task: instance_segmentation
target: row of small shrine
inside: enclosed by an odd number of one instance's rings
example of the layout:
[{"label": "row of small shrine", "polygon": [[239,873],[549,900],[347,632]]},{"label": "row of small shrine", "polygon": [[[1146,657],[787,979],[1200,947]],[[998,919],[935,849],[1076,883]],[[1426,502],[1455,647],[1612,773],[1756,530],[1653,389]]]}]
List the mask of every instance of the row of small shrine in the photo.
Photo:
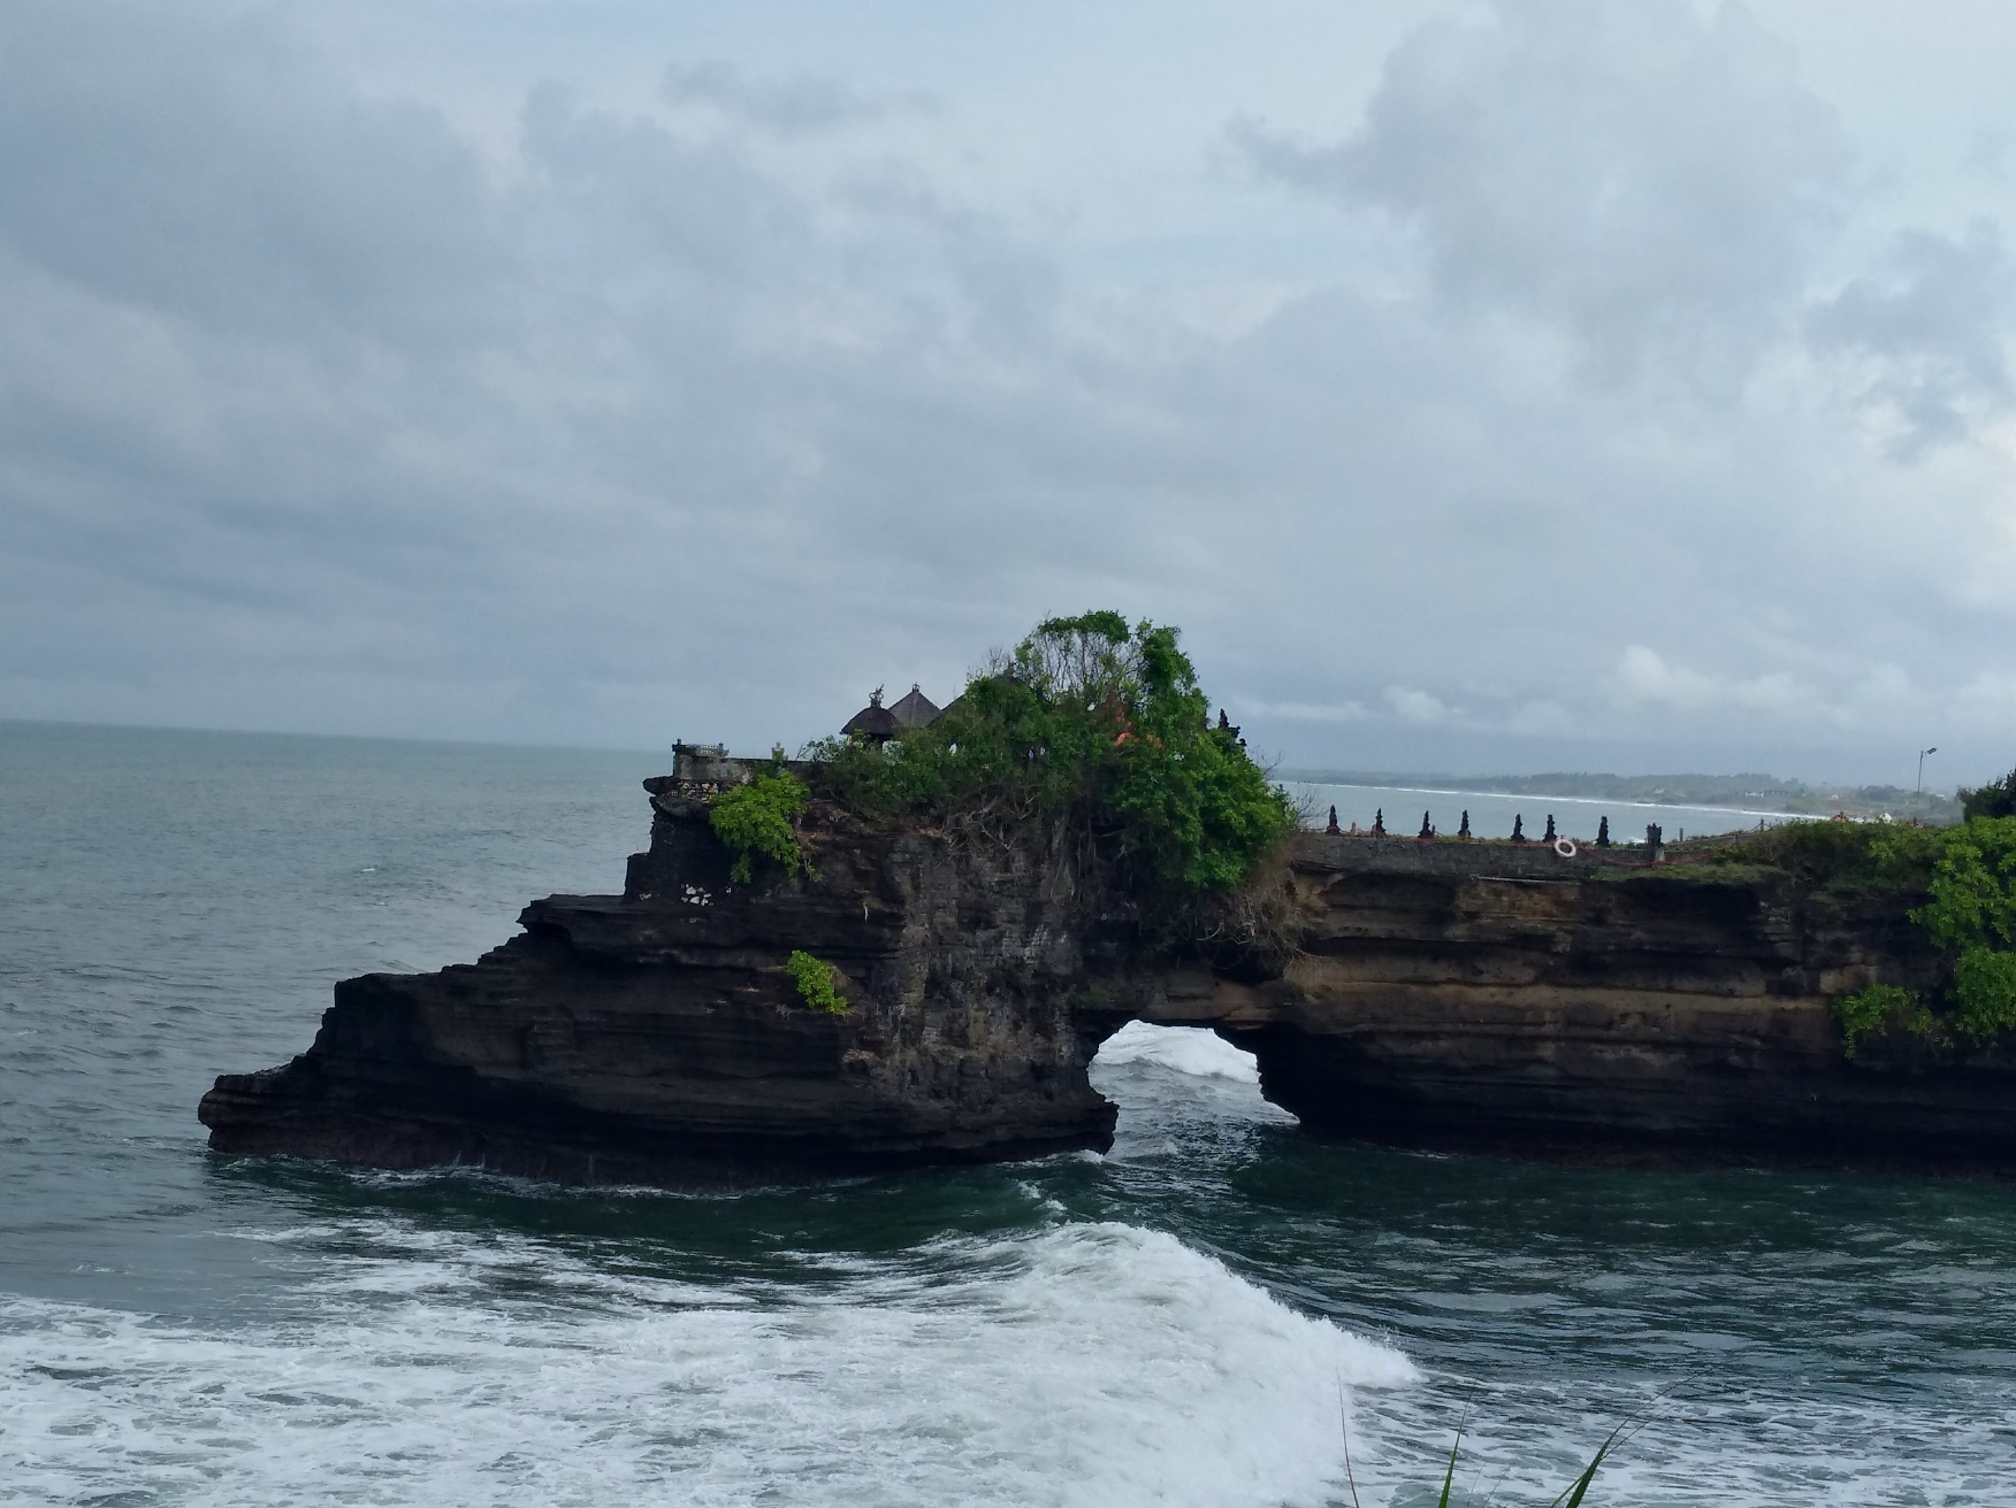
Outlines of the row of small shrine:
[{"label": "row of small shrine", "polygon": [[[1424,811],[1418,839],[1431,840],[1444,836],[1434,825],[1429,812]],[[1523,815],[1515,815],[1513,830],[1508,841],[1520,844],[1533,841],[1523,829]],[[1606,848],[1612,844],[1607,816],[1602,816],[1594,846]],[[1560,841],[1553,815],[1548,814],[1545,831],[1539,842],[1552,845]],[[1388,836],[1381,808],[1376,815],[1372,826],[1364,835],[1381,837]],[[1329,810],[1326,832],[1333,835],[1344,834],[1346,830],[1340,828],[1336,806],[1332,805]],[[1474,838],[1467,809],[1462,812],[1457,838],[1466,840]],[[1649,845],[1661,846],[1663,835],[1660,826],[1648,826],[1647,841]],[[1348,832],[1357,835],[1362,831],[1354,823]]]}]

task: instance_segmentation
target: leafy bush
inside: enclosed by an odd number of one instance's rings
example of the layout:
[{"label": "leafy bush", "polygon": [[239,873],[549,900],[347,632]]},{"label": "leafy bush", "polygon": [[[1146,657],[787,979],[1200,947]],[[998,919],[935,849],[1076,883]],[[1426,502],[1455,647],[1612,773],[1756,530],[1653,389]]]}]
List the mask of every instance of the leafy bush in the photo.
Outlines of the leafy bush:
[{"label": "leafy bush", "polygon": [[[1880,984],[1835,1002],[1848,1056],[1870,1036],[1903,1031],[1935,1043],[1950,1044],[1955,1036],[1983,1045],[2016,1034],[2016,817],[1975,817],[1954,828],[1870,828],[1859,864],[1848,862],[1854,840],[1807,834],[1793,837],[1794,864],[1802,842],[1809,857],[1825,844],[1839,847],[1842,868],[1824,875],[1823,883],[1877,885],[1927,896],[1907,913],[1949,960],[1948,981],[1928,999],[1895,985]],[[1829,823],[1793,824],[1823,830]]]},{"label": "leafy bush", "polygon": [[1784,869],[1811,886],[1846,889],[1924,890],[1946,833],[1952,830],[1821,819],[1786,822],[1716,850],[1717,858]]},{"label": "leafy bush", "polygon": [[1978,818],[1939,833],[1930,886],[1931,900],[1911,913],[1938,944],[1958,952],[1974,947],[2016,947],[2016,818]]},{"label": "leafy bush", "polygon": [[752,859],[758,855],[778,862],[793,879],[807,872],[809,865],[795,834],[794,822],[808,806],[810,791],[803,781],[774,764],[770,770],[713,797],[708,817],[715,835],[736,857],[729,875],[735,883],[752,883]]},{"label": "leafy bush", "polygon": [[836,1015],[847,1014],[850,1005],[838,989],[842,977],[835,967],[803,950],[793,950],[784,967],[794,980],[802,1002],[810,1009]]},{"label": "leafy bush", "polygon": [[1956,1023],[1960,1033],[1978,1042],[1992,1042],[2016,1028],[2016,953],[1977,946],[1962,953],[1954,965],[1954,992],[1958,1006]]},{"label": "leafy bush", "polygon": [[1927,903],[1909,913],[1953,959],[1953,995],[1957,1006],[1956,1023],[1961,1033],[1977,1042],[1991,1041],[2016,1027],[2016,934],[2016,817],[1978,817],[1940,834]]},{"label": "leafy bush", "polygon": [[1915,992],[1895,985],[1875,984],[1864,990],[1836,1000],[1833,1004],[1833,1011],[1842,1029],[1844,1055],[1852,1059],[1865,1038],[1893,1033],[1906,1033],[1937,1042],[1944,1036],[1943,1026],[1926,1007]]},{"label": "leafy bush", "polygon": [[1152,915],[1167,919],[1199,898],[1232,890],[1297,821],[1288,798],[1248,756],[1234,729],[1210,726],[1208,703],[1174,629],[1143,621],[1132,626],[1116,612],[1046,620],[1008,654],[996,656],[937,721],[880,747],[862,740],[828,739],[806,751],[821,767],[820,782],[845,806],[867,816],[933,817],[955,828],[1045,855],[1096,888],[1110,880]]},{"label": "leafy bush", "polygon": [[1977,788],[1962,790],[1958,793],[1966,819],[2016,817],[2016,769],[1999,779]]}]

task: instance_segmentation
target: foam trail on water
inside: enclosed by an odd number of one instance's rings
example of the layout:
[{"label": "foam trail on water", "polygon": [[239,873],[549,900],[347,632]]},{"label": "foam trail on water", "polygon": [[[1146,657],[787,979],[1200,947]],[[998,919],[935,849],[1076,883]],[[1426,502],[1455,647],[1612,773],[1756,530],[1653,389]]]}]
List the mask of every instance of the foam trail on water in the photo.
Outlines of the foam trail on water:
[{"label": "foam trail on water", "polygon": [[24,1501],[66,1502],[128,1492],[136,1502],[219,1505],[314,1501],[463,1505],[631,1503],[742,1504],[768,1492],[793,1503],[849,1505],[1269,1505],[1325,1501],[1342,1465],[1335,1383],[1378,1390],[1416,1379],[1401,1354],[1296,1312],[1173,1237],[1118,1224],[1070,1224],[1010,1238],[941,1240],[894,1259],[805,1258],[818,1282],[742,1282],[727,1292],[599,1267],[531,1242],[420,1234],[387,1224],[374,1233],[381,1256],[331,1259],[311,1318],[236,1331],[191,1329],[114,1311],[16,1299],[0,1307],[0,1472]]}]

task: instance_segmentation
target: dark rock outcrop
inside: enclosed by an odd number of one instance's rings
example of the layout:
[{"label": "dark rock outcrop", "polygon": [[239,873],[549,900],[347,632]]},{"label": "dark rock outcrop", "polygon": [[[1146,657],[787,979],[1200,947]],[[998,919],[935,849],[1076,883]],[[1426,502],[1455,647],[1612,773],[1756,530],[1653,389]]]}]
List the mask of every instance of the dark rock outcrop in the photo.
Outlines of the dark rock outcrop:
[{"label": "dark rock outcrop", "polygon": [[[1873,980],[1930,981],[1937,967],[1897,897],[1845,900],[1774,871],[1665,867],[1538,847],[1300,833],[1256,881],[1248,913],[1285,948],[1231,947],[1208,967],[1148,969],[1130,958],[1127,919],[1086,913],[1063,876],[985,838],[872,827],[816,804],[800,832],[817,874],[801,884],[733,885],[704,798],[744,770],[712,750],[681,750],[678,777],[652,781],[652,847],[632,859],[623,896],[551,896],[523,912],[524,933],[472,964],[422,976],[371,975],[341,983],[311,1050],[279,1069],[220,1077],[199,1111],[218,1151],[294,1154],[397,1168],[464,1162],[544,1178],[667,1184],[989,1159],[1108,1144],[1115,1116],[1085,1076],[1098,1041],[1129,1018],[1213,1027],[1259,1056],[1264,1092],[1313,1127],[1405,1144],[1678,1156],[1717,1152],[2016,1168],[2016,1069],[2001,1052],[1937,1061],[1877,1043],[1846,1059],[1828,1002]],[[795,948],[838,966],[851,1008],[842,1016],[806,1009],[782,964]]]},{"label": "dark rock outcrop", "polygon": [[1265,1093],[1311,1126],[1411,1145],[1688,1156],[1706,1152],[2016,1168],[2016,1067],[2002,1051],[1937,1062],[1899,1045],[1872,1042],[1847,1059],[1829,1002],[1874,980],[1931,984],[1939,964],[1898,896],[1843,896],[1800,886],[1784,872],[1634,864],[1543,850],[1306,836],[1295,841],[1288,880],[1301,921],[1300,954],[1221,1028],[1258,1055]]},{"label": "dark rock outcrop", "polygon": [[[1073,1012],[1103,968],[1071,914],[1018,853],[929,832],[876,830],[816,807],[800,833],[817,873],[801,885],[733,886],[701,793],[735,774],[682,760],[691,779],[652,781],[652,848],[633,857],[622,897],[552,896],[525,909],[522,934],[473,964],[418,977],[371,975],[342,982],[311,1050],[277,1070],[220,1077],[200,1108],[216,1150],[290,1154],[397,1168],[460,1163],[561,1180],[667,1182],[1013,1156],[1109,1144],[1115,1110],[1090,1088],[1084,1069],[1096,1046]],[[806,1009],[782,965],[794,948],[814,953],[844,974],[845,1015]]]}]

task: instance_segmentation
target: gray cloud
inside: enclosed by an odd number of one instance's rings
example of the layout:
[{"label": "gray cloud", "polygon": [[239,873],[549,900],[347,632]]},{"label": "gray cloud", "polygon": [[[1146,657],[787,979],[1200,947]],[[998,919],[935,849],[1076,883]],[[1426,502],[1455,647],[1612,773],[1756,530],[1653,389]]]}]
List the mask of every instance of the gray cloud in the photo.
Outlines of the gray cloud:
[{"label": "gray cloud", "polygon": [[667,67],[661,88],[666,99],[675,105],[704,105],[740,125],[783,137],[799,137],[882,121],[893,114],[931,111],[935,102],[917,90],[890,96],[867,96],[838,78],[804,75],[781,79],[752,78],[731,62],[717,59],[699,63]]},{"label": "gray cloud", "polygon": [[1978,219],[1962,240],[1914,230],[1899,235],[1887,278],[1859,278],[1811,312],[1807,328],[1818,347],[1868,357],[1875,370],[1864,399],[1894,412],[1900,427],[1892,452],[1908,459],[1932,444],[1966,435],[1972,416],[2006,409],[2012,393],[2004,336],[2011,271],[1995,224]]},{"label": "gray cloud", "polygon": [[636,744],[704,734],[759,749],[826,730],[879,681],[945,691],[983,651],[1044,613],[1104,604],[1184,624],[1208,678],[1260,747],[1339,764],[1770,763],[1821,773],[1880,758],[1898,728],[1951,720],[2006,769],[2016,622],[1983,528],[2008,471],[1976,427],[1947,432],[1938,487],[1868,444],[1867,406],[1978,417],[2000,400],[2001,264],[1991,239],[1901,241],[1897,260],[1815,304],[1806,259],[1840,192],[1841,133],[1777,44],[1742,18],[1652,4],[1509,9],[1489,24],[1428,26],[1400,44],[1359,130],[1337,149],[1253,139],[1277,172],[1402,218],[1420,234],[1419,276],[1399,290],[1343,266],[1236,339],[1196,334],[1147,293],[1086,291],[1049,220],[981,199],[936,138],[957,127],[955,105],[923,123],[848,85],[772,84],[740,64],[677,71],[669,105],[578,80],[516,89],[509,129],[478,132],[444,99],[374,85],[270,11],[77,4],[11,10],[0,31],[0,713]]},{"label": "gray cloud", "polygon": [[688,137],[663,121],[586,105],[554,86],[533,91],[503,174],[411,103],[365,97],[262,26],[178,21],[172,38],[55,9],[31,13],[0,56],[10,198],[0,218],[7,360],[8,682],[12,705],[51,716],[88,712],[104,695],[85,667],[110,666],[131,717],[373,726],[588,739],[638,735],[636,707],[680,705],[736,734],[748,708],[804,698],[850,701],[876,653],[914,662],[919,641],[941,687],[1010,622],[1100,589],[1065,569],[1035,598],[1027,573],[1068,534],[1094,560],[1127,523],[1096,472],[1135,465],[1100,423],[1110,406],[1043,314],[1053,280],[987,218],[872,173],[811,193],[759,165],[731,132]]},{"label": "gray cloud", "polygon": [[1802,290],[1808,242],[1830,222],[1847,152],[1833,111],[1800,83],[1791,50],[1732,5],[1705,20],[1685,0],[1623,5],[1594,0],[1496,6],[1483,19],[1425,24],[1393,51],[1359,132],[1334,147],[1301,147],[1248,124],[1238,134],[1262,171],[1341,201],[1386,210],[1420,231],[1437,288],[1450,299],[1545,320],[1577,338],[1596,375],[1610,381],[1657,360],[1726,390],[1777,332],[1789,301]]},{"label": "gray cloud", "polygon": [[268,21],[234,18],[193,25],[156,7],[73,7],[30,4],[11,9],[0,54],[0,234],[15,251],[62,279],[117,301],[251,333],[298,333],[308,320],[351,331],[361,318],[380,336],[425,331],[466,312],[496,269],[481,172],[439,113],[409,101],[366,101],[351,84],[299,56]]}]

